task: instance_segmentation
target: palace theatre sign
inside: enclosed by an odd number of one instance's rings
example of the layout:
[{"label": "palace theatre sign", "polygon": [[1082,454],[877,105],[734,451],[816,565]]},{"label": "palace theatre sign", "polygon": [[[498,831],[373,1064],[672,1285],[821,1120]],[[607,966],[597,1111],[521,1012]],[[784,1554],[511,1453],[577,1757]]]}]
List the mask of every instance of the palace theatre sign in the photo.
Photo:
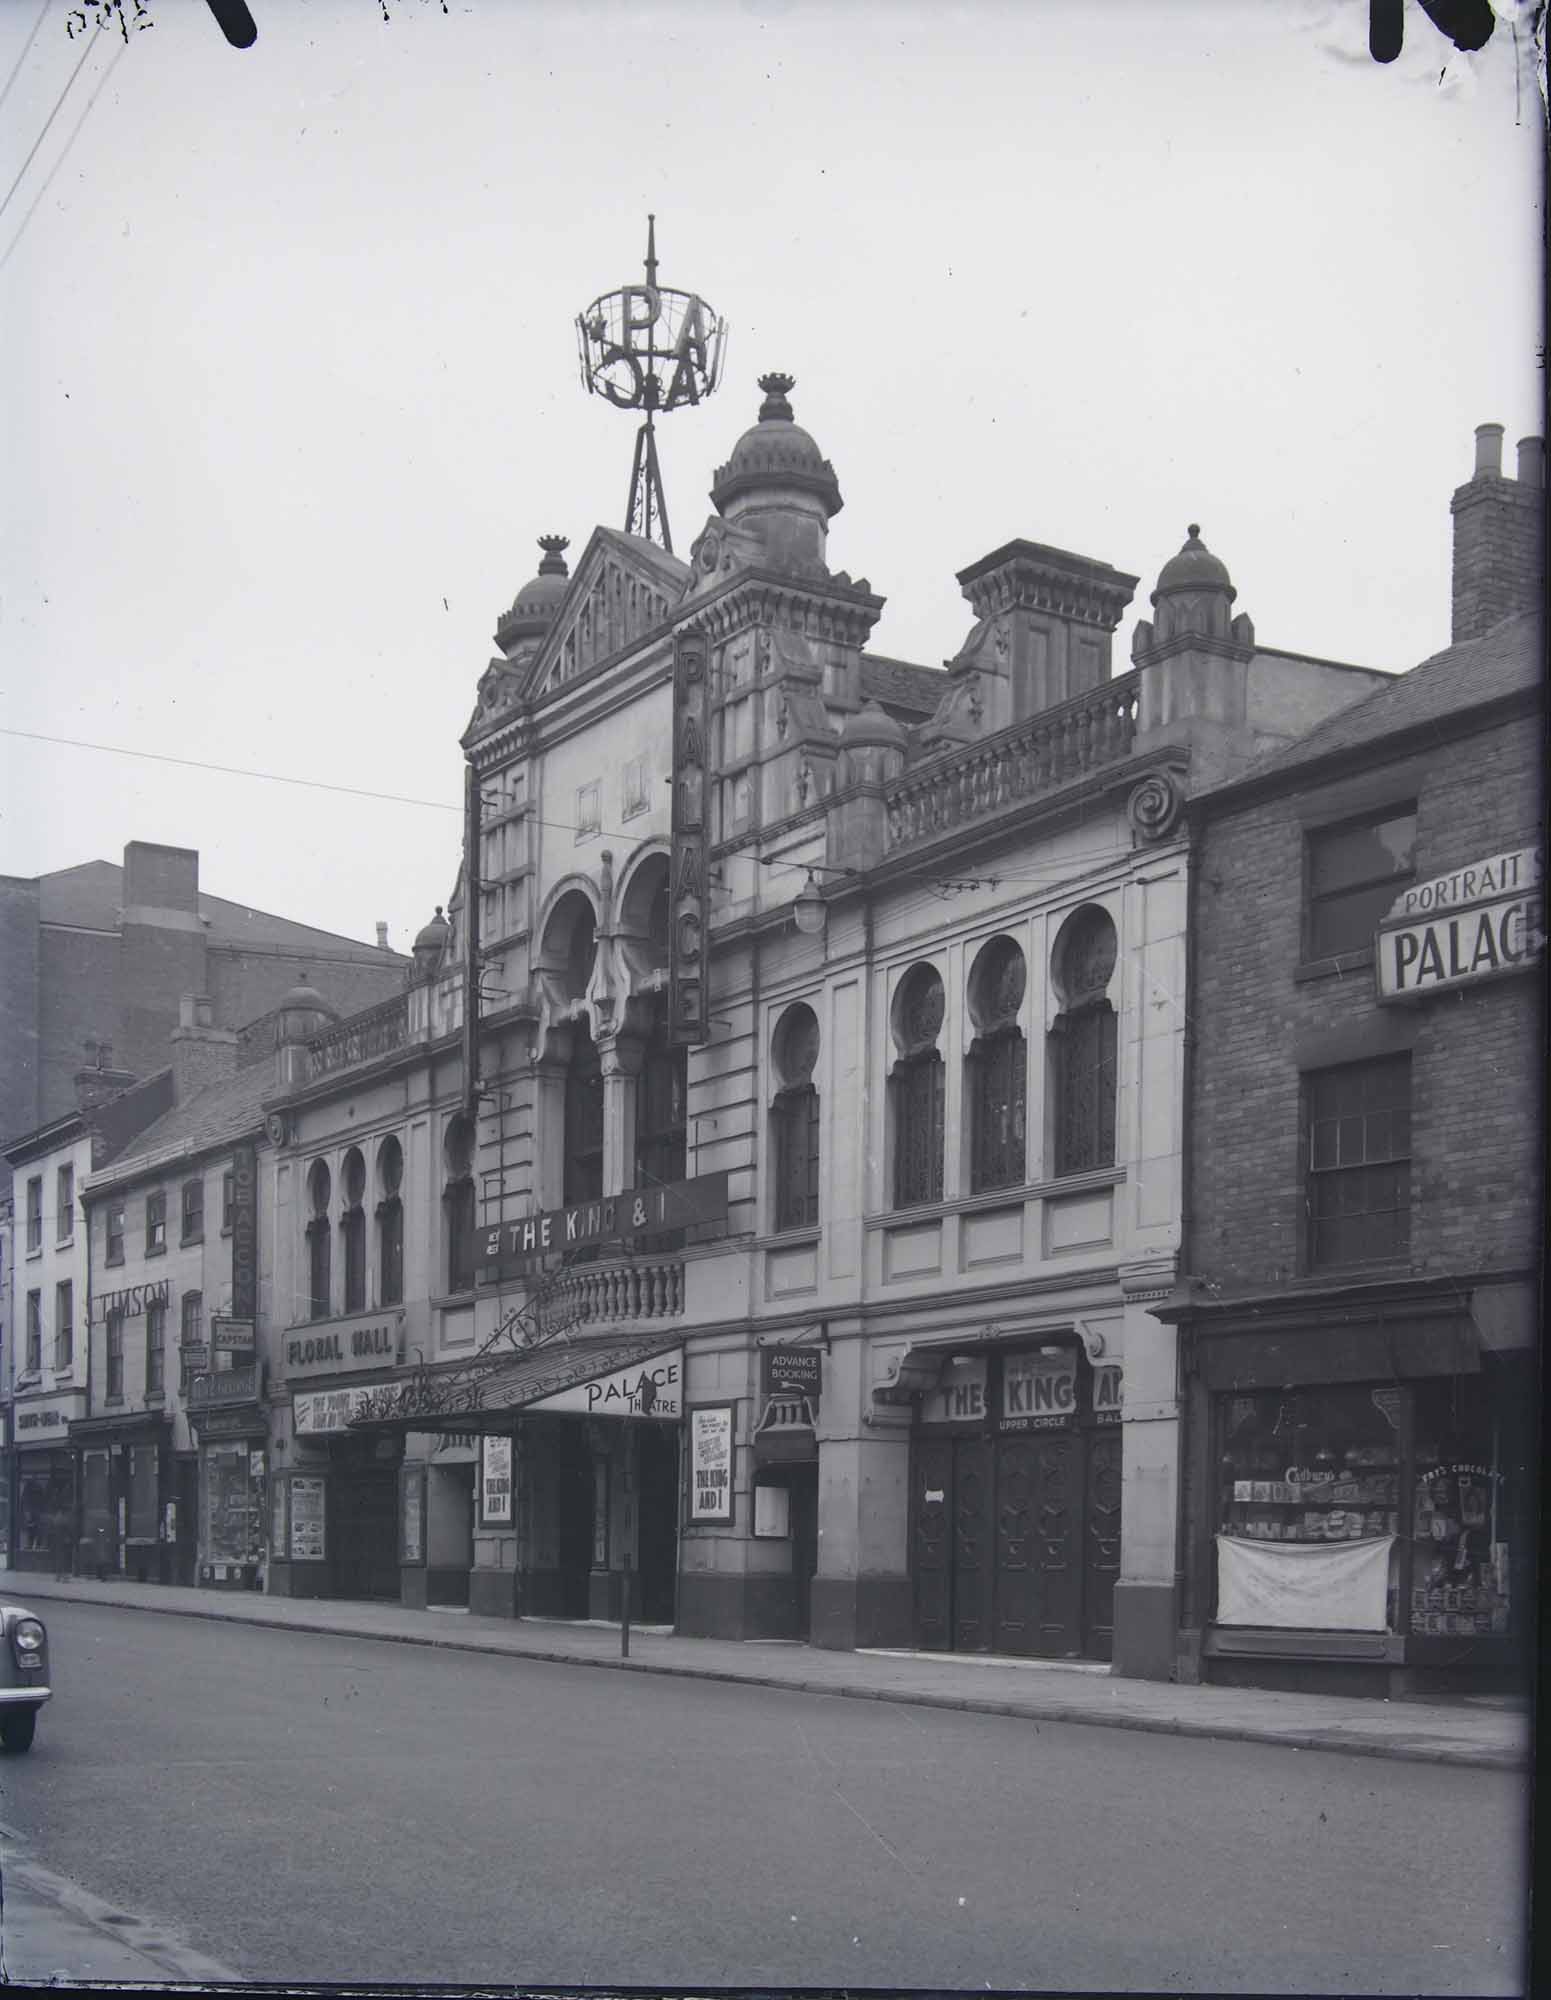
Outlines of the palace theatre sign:
[{"label": "palace theatre sign", "polygon": [[1499,854],[1405,889],[1386,913],[1377,934],[1375,957],[1379,1000],[1388,1002],[1406,1001],[1532,968],[1543,956],[1546,942],[1543,849],[1536,847]]}]

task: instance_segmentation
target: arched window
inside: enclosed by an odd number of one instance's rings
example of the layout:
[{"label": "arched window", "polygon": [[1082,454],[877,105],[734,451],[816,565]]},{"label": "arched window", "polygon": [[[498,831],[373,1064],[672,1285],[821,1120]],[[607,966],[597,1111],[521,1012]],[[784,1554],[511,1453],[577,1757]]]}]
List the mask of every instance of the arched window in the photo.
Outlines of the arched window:
[{"label": "arched window", "polygon": [[937,1043],[946,1011],[942,979],[930,964],[917,964],[907,973],[896,994],[892,1026],[899,1054],[890,1076],[894,1134],[894,1206],[901,1207],[942,1200],[943,1186],[944,1070]]},{"label": "arched window", "polygon": [[344,1296],[343,1309],[347,1314],[364,1311],[366,1307],[366,1248],[365,1215],[363,1205],[366,1175],[364,1160],[358,1148],[351,1148],[343,1161],[342,1184],[345,1205],[340,1224],[344,1264]]},{"label": "arched window", "polygon": [[635,1185],[651,1186],[685,1179],[687,1156],[687,1118],[686,1113],[687,1051],[669,1044],[666,999],[659,995],[653,997],[650,1028],[644,1045],[637,1087],[635,1159]]},{"label": "arched window", "polygon": [[444,1139],[444,1185],[443,1200],[447,1254],[447,1287],[450,1294],[472,1289],[474,1282],[475,1236],[475,1193],[472,1168],[473,1134],[470,1122],[462,1113],[449,1120]]},{"label": "arched window", "polygon": [[1117,1018],[1106,992],[1118,958],[1115,924],[1105,910],[1091,904],[1071,913],[1058,934],[1052,960],[1052,979],[1062,1007],[1049,1036],[1051,1091],[1053,1110],[1053,1172],[1056,1177],[1114,1165],[1117,1058]]},{"label": "arched window", "polygon": [[971,1192],[1020,1185],[1026,1177],[1026,1045],[1018,1022],[1027,983],[1025,955],[1011,938],[999,937],[989,940],[976,957],[969,980],[969,1011],[977,1032],[966,1059],[966,1090],[971,1128]]},{"label": "arched window", "polygon": [[774,1227],[779,1230],[809,1226],[819,1220],[819,1173],[820,1143],[818,1094],[813,1080],[819,1051],[819,1024],[811,1007],[799,1002],[784,1010],[774,1035],[773,1056],[778,1084],[771,1115],[774,1180]]},{"label": "arched window", "polygon": [[331,1292],[331,1231],[328,1213],[331,1193],[331,1177],[326,1161],[315,1160],[308,1174],[308,1192],[310,1216],[307,1226],[309,1277],[309,1317],[315,1320],[328,1317],[332,1309]]},{"label": "arched window", "polygon": [[390,1135],[380,1147],[377,1158],[377,1174],[380,1197],[376,1208],[379,1258],[379,1302],[384,1306],[401,1304],[403,1299],[403,1208],[401,1192],[403,1176],[403,1155],[400,1140]]}]

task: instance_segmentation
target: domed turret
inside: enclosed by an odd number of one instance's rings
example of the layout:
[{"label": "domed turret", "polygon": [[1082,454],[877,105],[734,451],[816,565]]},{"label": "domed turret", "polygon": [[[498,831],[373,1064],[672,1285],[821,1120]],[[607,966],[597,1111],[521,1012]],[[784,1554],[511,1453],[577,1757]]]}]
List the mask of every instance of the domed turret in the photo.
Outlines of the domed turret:
[{"label": "domed turret", "polygon": [[777,568],[826,572],[824,560],[828,522],[844,505],[834,470],[811,435],[794,421],[789,396],[795,378],[774,372],[758,379],[764,395],[757,422],[739,439],[726,463],[717,470],[710,496],[719,513],[729,524],[739,523],[764,544],[766,558]]},{"label": "domed turret", "polygon": [[868,700],[861,709],[845,717],[840,732],[841,748],[848,780],[858,782],[880,782],[898,775],[903,768],[908,742],[908,731],[904,725],[889,715],[874,700]]},{"label": "domed turret", "polygon": [[1230,601],[1237,595],[1225,564],[1201,543],[1199,524],[1189,524],[1187,538],[1180,551],[1165,563],[1150,601],[1156,606],[1161,595],[1184,589],[1218,589],[1226,591]]},{"label": "domed turret", "polygon": [[552,534],[539,537],[539,546],[544,553],[536,575],[522,586],[509,610],[502,615],[495,634],[496,642],[509,658],[520,646],[540,639],[552,624],[568,586],[568,570],[563,553],[569,545],[568,537]]},{"label": "domed turret", "polygon": [[411,973],[411,984],[425,984],[434,977],[441,960],[450,932],[450,926],[443,913],[442,906],[437,906],[433,918],[417,933],[412,950],[413,965]]},{"label": "domed turret", "polygon": [[302,1043],[320,1033],[339,1017],[338,1012],[305,978],[285,994],[277,1011],[276,1044],[281,1048]]}]

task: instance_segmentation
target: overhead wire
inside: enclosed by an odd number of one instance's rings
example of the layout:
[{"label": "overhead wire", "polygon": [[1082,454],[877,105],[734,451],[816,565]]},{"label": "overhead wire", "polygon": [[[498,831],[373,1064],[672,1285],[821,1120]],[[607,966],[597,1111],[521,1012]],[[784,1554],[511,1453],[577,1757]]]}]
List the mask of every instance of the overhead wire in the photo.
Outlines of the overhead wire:
[{"label": "overhead wire", "polygon": [[31,220],[68,156],[95,103],[109,80],[127,45],[122,41],[115,46],[113,54],[98,80],[86,104],[32,202],[23,216],[15,235],[0,258],[0,269],[4,268],[17,248]]},{"label": "overhead wire", "polygon": [[[0,735],[205,771],[332,792],[353,797],[462,814],[463,805],[213,762],[0,725]],[[1000,866],[974,881],[991,886],[1010,880],[1043,881],[1047,875],[1067,875],[1086,864],[1101,864],[1120,858],[1122,849],[1088,849],[1019,868]],[[593,831],[600,837],[634,842],[639,833],[601,827],[584,829],[577,824],[531,813],[532,823],[565,832]],[[762,865],[811,874],[820,870],[818,864],[769,857]]]},{"label": "overhead wire", "polygon": [[76,80],[93,45],[95,37],[86,37],[76,64],[62,89],[20,169],[0,204],[0,218],[2,218],[33,159],[36,155]]},{"label": "overhead wire", "polygon": [[49,7],[50,0],[43,0],[43,4],[7,81],[3,89],[0,89],[0,107],[2,107],[23,66]]}]

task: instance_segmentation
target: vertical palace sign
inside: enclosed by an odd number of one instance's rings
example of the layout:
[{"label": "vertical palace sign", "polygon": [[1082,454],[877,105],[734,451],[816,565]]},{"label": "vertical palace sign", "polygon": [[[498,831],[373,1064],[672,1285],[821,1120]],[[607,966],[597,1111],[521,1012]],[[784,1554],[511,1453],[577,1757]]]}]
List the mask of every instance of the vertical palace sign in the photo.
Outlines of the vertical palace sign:
[{"label": "vertical palace sign", "polygon": [[671,856],[670,868],[669,1039],[674,1046],[704,1043],[709,1035],[707,979],[709,905],[708,897],[707,738],[709,715],[709,648],[705,633],[682,629],[674,637]]}]

